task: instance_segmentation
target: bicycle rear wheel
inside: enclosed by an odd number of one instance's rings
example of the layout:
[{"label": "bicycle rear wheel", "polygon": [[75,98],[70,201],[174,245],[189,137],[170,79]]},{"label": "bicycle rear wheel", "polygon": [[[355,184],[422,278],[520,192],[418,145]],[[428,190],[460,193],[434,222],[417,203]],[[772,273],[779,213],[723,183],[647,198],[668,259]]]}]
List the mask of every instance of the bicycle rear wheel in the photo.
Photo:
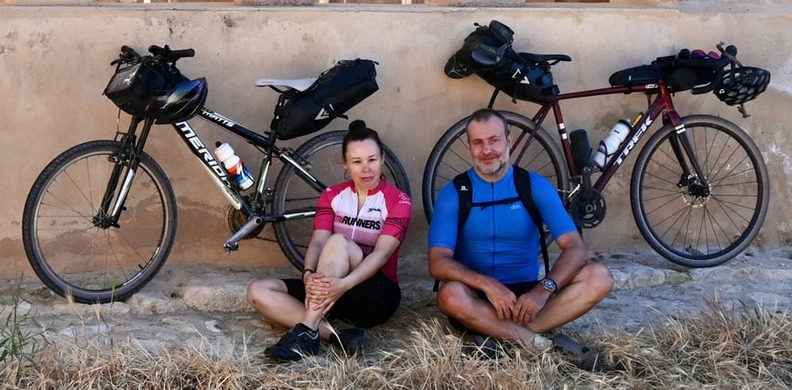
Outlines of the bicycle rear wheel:
[{"label": "bicycle rear wheel", "polygon": [[140,154],[140,163],[119,220],[115,226],[108,226],[106,213],[100,213],[101,203],[115,165],[122,166],[120,184],[113,189],[117,195],[129,164],[126,154],[119,153],[122,143],[115,141],[91,141],[68,149],[46,166],[34,183],[28,196],[23,213],[22,230],[24,247],[33,270],[48,287],[61,296],[71,296],[78,303],[104,303],[124,300],[139,290],[158,273],[170,252],[176,232],[176,203],[170,183],[159,165],[146,153]]},{"label": "bicycle rear wheel", "polygon": [[[555,141],[545,129],[539,127],[534,135],[530,135],[535,126],[532,120],[515,113],[504,111],[500,111],[506,119],[509,126],[512,140],[511,155],[511,162],[525,169],[542,175],[556,185],[560,193],[566,193],[569,183],[569,175],[563,153]],[[460,173],[466,171],[472,166],[465,128],[468,118],[466,117],[455,124],[445,132],[435,145],[428,159],[424,170],[422,192],[425,217],[430,221],[436,196],[441,189]]]},{"label": "bicycle rear wheel", "polygon": [[[706,189],[701,180],[683,177],[680,164],[672,149],[671,140],[677,133],[673,126],[667,124],[652,136],[640,153],[633,172],[631,184],[631,199],[633,215],[641,233],[652,248],[670,261],[689,267],[711,267],[730,260],[746,248],[758,233],[766,216],[769,199],[769,180],[766,166],[756,145],[746,133],[735,124],[717,117],[706,115],[696,115],[682,118],[687,131],[681,135],[688,137],[707,184]],[[687,163],[692,167],[690,156],[686,156]]]},{"label": "bicycle rear wheel", "polygon": [[[333,131],[314,137],[298,148],[296,155],[308,163],[302,167],[327,187],[349,180],[342,165],[342,142],[346,131]],[[273,209],[273,215],[285,215],[291,210],[315,207],[320,193],[298,176],[294,166],[286,164],[276,179]],[[274,224],[276,239],[287,258],[298,270],[303,268],[305,251],[309,243],[313,230],[313,216],[305,218],[292,219]],[[383,145],[384,161],[383,172],[384,178],[410,196],[409,179],[397,157],[387,146]]]}]

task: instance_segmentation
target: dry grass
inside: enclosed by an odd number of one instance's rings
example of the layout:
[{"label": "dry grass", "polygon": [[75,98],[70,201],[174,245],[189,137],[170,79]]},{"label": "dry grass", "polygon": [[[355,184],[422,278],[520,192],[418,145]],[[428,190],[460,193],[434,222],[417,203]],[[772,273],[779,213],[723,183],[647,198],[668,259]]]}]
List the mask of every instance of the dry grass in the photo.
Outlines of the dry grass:
[{"label": "dry grass", "polygon": [[589,388],[672,389],[684,388],[739,389],[775,389],[792,387],[792,317],[789,313],[749,307],[727,308],[712,301],[700,316],[681,319],[667,319],[666,324],[650,326],[637,334],[600,332],[582,337],[605,353],[606,371],[601,373],[582,372],[554,353],[535,353],[519,346],[508,346],[497,360],[479,360],[460,355],[461,339],[448,331],[444,323],[435,319],[416,320],[408,313],[371,333],[373,346],[364,356],[348,358],[334,348],[325,348],[323,354],[295,364],[276,364],[262,359],[258,350],[246,350],[240,353],[219,351],[209,344],[199,348],[185,348],[154,356],[133,343],[111,348],[90,345],[68,350],[51,347],[37,355],[38,365],[13,383],[0,384],[0,388],[69,389],[241,389],[273,388],[278,389],[565,389]]}]

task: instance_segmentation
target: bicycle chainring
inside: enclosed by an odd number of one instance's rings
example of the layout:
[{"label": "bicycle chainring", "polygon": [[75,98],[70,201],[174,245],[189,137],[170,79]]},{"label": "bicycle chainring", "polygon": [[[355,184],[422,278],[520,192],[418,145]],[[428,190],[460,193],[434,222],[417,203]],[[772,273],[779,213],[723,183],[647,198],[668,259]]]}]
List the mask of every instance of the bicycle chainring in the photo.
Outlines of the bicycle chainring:
[{"label": "bicycle chainring", "polygon": [[570,200],[570,211],[573,219],[577,226],[586,229],[592,229],[600,225],[604,219],[606,214],[606,202],[599,192],[591,188],[589,198],[584,200],[580,192],[574,194]]},{"label": "bicycle chainring", "polygon": [[[232,234],[235,233],[244,226],[247,221],[247,217],[240,211],[236,209],[230,204],[227,209],[227,213],[226,217],[228,226]],[[267,224],[263,223],[261,225],[243,238],[244,239],[248,239],[257,237],[263,230]]]}]

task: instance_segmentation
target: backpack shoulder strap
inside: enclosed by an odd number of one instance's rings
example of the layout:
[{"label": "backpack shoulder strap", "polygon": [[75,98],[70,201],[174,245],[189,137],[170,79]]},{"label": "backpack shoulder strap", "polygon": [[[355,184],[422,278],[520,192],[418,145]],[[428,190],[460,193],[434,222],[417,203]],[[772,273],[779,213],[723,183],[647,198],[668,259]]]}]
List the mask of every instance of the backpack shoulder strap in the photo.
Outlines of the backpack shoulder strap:
[{"label": "backpack shoulder strap", "polygon": [[546,241],[546,237],[543,220],[539,211],[533,200],[531,189],[530,175],[528,171],[514,164],[514,180],[517,193],[526,210],[533,220],[539,232],[539,240],[545,267],[545,274],[549,273],[549,256]]},{"label": "backpack shoulder strap", "polygon": [[458,231],[461,231],[469,216],[472,207],[473,199],[471,178],[468,175],[467,170],[457,175],[453,180],[453,182],[457,192],[459,200],[458,223]]},{"label": "backpack shoulder strap", "polygon": [[[461,232],[469,216],[472,206],[472,201],[473,197],[472,192],[472,184],[467,172],[466,170],[454,177],[453,182],[457,192],[459,200],[458,215],[458,234]],[[439,280],[435,280],[434,284],[433,291],[437,292],[439,288]]]}]

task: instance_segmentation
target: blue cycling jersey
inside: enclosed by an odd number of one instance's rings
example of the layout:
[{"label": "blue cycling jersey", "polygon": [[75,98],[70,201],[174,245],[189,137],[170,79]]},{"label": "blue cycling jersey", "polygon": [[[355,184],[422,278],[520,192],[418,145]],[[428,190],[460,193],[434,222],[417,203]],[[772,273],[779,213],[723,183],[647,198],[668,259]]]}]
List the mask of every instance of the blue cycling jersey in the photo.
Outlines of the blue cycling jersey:
[{"label": "blue cycling jersey", "polygon": [[[459,198],[453,183],[449,183],[440,191],[436,200],[429,233],[429,247],[444,247],[454,250],[454,259],[476,272],[493,277],[505,284],[537,280],[540,268],[539,253],[540,249],[538,229],[518,198],[513,176],[514,170],[510,167],[506,175],[497,182],[491,183],[480,178],[472,168],[468,172],[473,188],[473,203],[489,202],[512,198],[518,199],[511,203],[482,207],[473,207],[459,238],[457,224],[458,224]],[[540,175],[530,172],[532,197],[552,237],[559,237],[569,232],[576,231],[576,227],[564,208],[556,189],[549,181]]]}]

